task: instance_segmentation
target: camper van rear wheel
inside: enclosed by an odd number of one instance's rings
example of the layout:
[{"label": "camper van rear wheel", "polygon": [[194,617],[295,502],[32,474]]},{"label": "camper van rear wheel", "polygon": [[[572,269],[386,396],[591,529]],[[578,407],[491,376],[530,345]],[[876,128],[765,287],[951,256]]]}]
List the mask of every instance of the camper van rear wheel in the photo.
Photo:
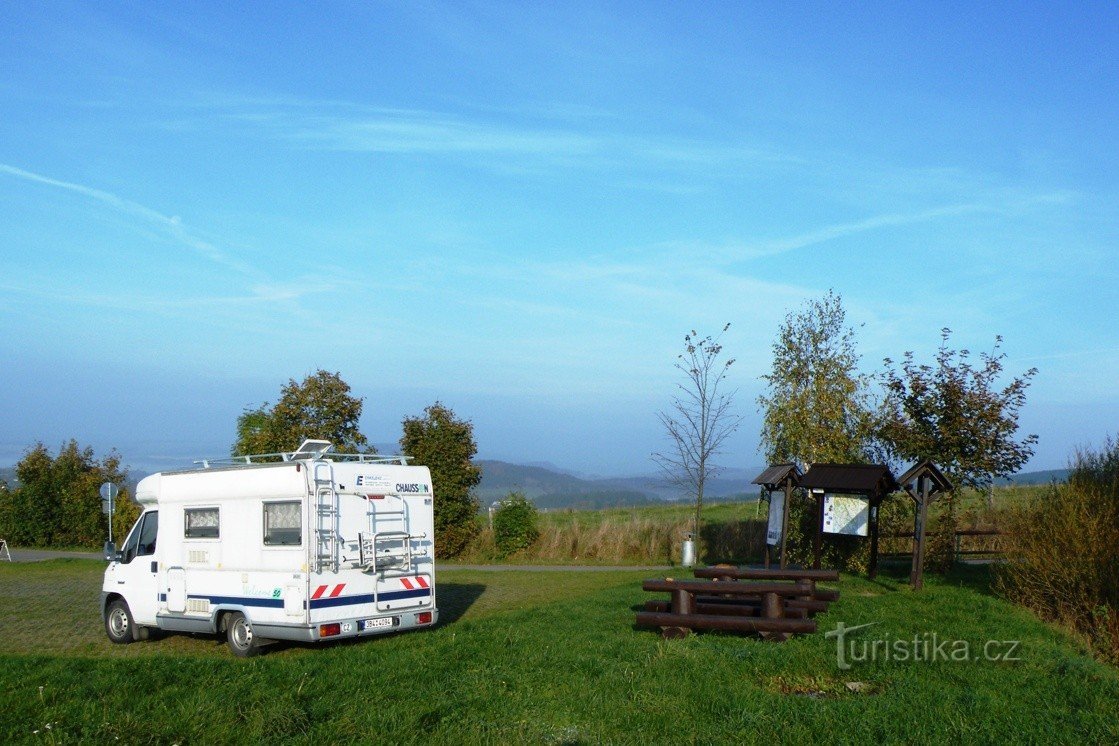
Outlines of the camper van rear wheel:
[{"label": "camper van rear wheel", "polygon": [[251,624],[242,612],[233,612],[225,619],[228,644],[232,652],[239,657],[248,657],[258,654],[259,648]]},{"label": "camper van rear wheel", "polygon": [[109,605],[105,619],[105,624],[107,635],[111,642],[118,644],[126,644],[134,641],[134,622],[126,602],[121,599],[116,599]]}]

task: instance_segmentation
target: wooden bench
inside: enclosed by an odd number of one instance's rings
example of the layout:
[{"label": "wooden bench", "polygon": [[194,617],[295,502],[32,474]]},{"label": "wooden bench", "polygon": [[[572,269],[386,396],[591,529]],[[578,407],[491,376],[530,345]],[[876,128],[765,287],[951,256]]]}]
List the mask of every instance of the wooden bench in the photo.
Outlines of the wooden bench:
[{"label": "wooden bench", "polygon": [[694,577],[722,580],[787,580],[812,590],[812,598],[818,601],[828,602],[838,600],[839,592],[834,590],[818,589],[815,584],[819,581],[839,582],[839,571],[829,569],[807,570],[748,568],[740,568],[728,565],[699,568],[694,569]]},{"label": "wooden bench", "polygon": [[[637,613],[637,624],[641,626],[660,627],[665,638],[685,637],[692,629],[714,629],[744,632],[757,632],[769,639],[785,641],[792,633],[816,632],[816,622],[805,618],[799,609],[795,612],[787,606],[789,600],[812,601],[812,590],[795,584],[779,583],[745,583],[734,580],[664,580],[645,580],[642,585],[644,591],[670,593],[670,602],[653,602],[653,607]],[[741,600],[747,603],[717,603],[723,599]]]}]

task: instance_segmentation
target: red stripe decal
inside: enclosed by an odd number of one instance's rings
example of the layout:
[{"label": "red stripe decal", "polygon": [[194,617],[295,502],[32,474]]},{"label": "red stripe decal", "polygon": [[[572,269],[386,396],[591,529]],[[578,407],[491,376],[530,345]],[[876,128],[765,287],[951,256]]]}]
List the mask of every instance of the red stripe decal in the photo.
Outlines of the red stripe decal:
[{"label": "red stripe decal", "polygon": [[333,598],[339,596],[344,588],[346,584],[340,584],[334,588],[330,594],[330,597]]},{"label": "red stripe decal", "polygon": [[412,590],[413,586],[409,578],[401,578],[401,582],[403,586],[407,589]]},{"label": "red stripe decal", "polygon": [[421,588],[429,588],[428,584],[423,577],[416,576],[416,581]]},{"label": "red stripe decal", "polygon": [[318,587],[314,592],[311,598],[314,599],[319,599],[325,592],[328,586],[323,585]]}]

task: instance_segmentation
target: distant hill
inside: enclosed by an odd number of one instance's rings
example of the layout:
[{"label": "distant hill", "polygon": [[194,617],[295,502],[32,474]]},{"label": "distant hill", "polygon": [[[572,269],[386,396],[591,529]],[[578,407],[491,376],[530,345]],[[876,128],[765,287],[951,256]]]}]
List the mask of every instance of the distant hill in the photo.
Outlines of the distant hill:
[{"label": "distant hill", "polygon": [[996,485],[1026,485],[1049,484],[1053,482],[1063,482],[1067,481],[1069,474],[1069,469],[1061,469],[1047,470],[1018,474],[1006,479],[997,480]]},{"label": "distant hill", "polygon": [[[484,505],[502,498],[511,491],[521,491],[541,508],[577,508],[586,509],[657,504],[678,499],[682,496],[679,489],[668,484],[661,478],[649,475],[595,479],[586,479],[539,465],[525,465],[493,460],[482,460],[477,463],[484,472],[477,493]],[[757,488],[749,482],[761,471],[760,467],[756,469],[727,469],[716,478],[708,482],[707,493],[712,499],[735,497],[750,498],[757,494]]]},{"label": "distant hill", "polygon": [[[541,509],[594,509],[662,504],[682,498],[680,490],[668,484],[660,477],[649,475],[586,479],[548,464],[516,464],[495,460],[479,460],[478,464],[484,471],[477,493],[484,506],[504,497],[511,491],[522,491]],[[756,499],[758,488],[750,482],[764,469],[760,466],[748,468],[726,468],[707,484],[707,495],[712,501]],[[1034,485],[1067,481],[1068,469],[1055,469],[1018,474],[1011,478],[997,481],[999,485]],[[11,487],[17,486],[15,466],[0,468],[0,478]],[[131,494],[135,494],[135,484],[149,473],[134,469],[129,472],[126,485]]]}]

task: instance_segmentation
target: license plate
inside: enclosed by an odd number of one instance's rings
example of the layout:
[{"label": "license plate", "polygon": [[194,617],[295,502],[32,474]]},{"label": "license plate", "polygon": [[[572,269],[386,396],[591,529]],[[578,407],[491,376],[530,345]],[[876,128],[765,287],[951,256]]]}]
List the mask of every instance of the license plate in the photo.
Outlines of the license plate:
[{"label": "license plate", "polygon": [[393,621],[391,617],[384,618],[370,619],[362,621],[362,630],[368,630],[382,628],[391,628],[393,625]]}]

